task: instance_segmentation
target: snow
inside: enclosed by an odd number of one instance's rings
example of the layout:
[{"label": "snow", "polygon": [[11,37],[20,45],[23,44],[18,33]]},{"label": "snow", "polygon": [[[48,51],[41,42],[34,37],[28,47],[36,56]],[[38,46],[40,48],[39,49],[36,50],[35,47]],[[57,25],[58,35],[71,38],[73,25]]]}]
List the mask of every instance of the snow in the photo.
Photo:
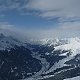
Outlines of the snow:
[{"label": "snow", "polygon": [[51,53],[46,52],[45,55],[49,55]]},{"label": "snow", "polygon": [[42,45],[46,45],[51,46],[52,44],[55,48],[55,50],[70,50],[70,48],[72,52],[74,52],[78,50],[80,50],[80,38],[76,37],[75,38],[71,38],[59,39],[51,39],[53,38],[49,39],[44,39],[40,40],[40,41]]},{"label": "snow", "polygon": [[52,39],[42,39],[41,41],[42,45],[48,44],[48,46],[54,45],[54,47],[57,43],[58,45],[59,39],[54,39],[50,38]]},{"label": "snow", "polygon": [[61,56],[66,56],[68,52],[65,52],[65,53],[58,55]]},{"label": "snow", "polygon": [[[53,52],[59,50],[63,51],[64,50],[71,51],[71,55],[69,55],[68,57],[67,54],[69,52],[66,52],[62,54],[58,55],[61,56],[67,56],[66,58],[65,58],[61,60],[58,61],[60,62],[56,62],[48,71],[47,70],[45,74],[46,74],[55,70],[58,68],[60,68],[64,66],[66,66],[65,62],[70,60],[74,58],[77,54],[80,54],[80,39],[76,37],[77,38],[71,38],[62,40],[65,41],[63,42],[68,41],[64,44],[62,44],[54,47],[56,48],[53,50]],[[68,66],[68,65],[67,64],[67,66]]]},{"label": "snow", "polygon": [[[28,78],[22,80],[35,80],[42,79],[44,77],[40,76],[40,75],[46,72],[48,69],[50,65],[46,60],[45,58],[41,58],[40,56],[42,56],[40,54],[36,52],[35,54],[33,51],[32,57],[37,59],[41,61],[42,68],[41,69],[39,72],[35,72],[35,75],[32,76]],[[44,78],[47,77],[49,76],[45,76]]]},{"label": "snow", "polygon": [[[54,46],[58,46],[64,44],[68,43],[67,42],[67,39],[66,38],[62,39],[56,38],[57,39],[51,38],[47,39],[44,39],[40,40],[40,43],[43,45]],[[39,42],[39,41],[38,40],[38,42]]]},{"label": "snow", "polygon": [[46,72],[48,69],[50,64],[47,62],[45,58],[41,58],[40,56],[42,56],[40,54],[36,52],[37,53],[32,52],[35,54],[32,54],[32,58],[33,57],[41,61],[42,68],[41,69],[38,73],[37,71],[36,74],[31,77],[35,80],[37,79],[35,78],[39,78],[41,74]]},{"label": "snow", "polygon": [[80,39],[76,37],[77,38],[71,38],[66,41],[69,43],[66,44],[54,47],[56,52],[56,50],[61,50],[63,51],[64,50],[69,50],[73,53],[70,55],[75,56],[77,54],[79,54],[80,50]]},{"label": "snow", "polygon": [[65,64],[65,62],[70,60],[74,58],[71,56],[69,56],[61,60],[58,61],[60,62],[56,62],[49,70],[44,73],[46,74],[52,72],[58,68],[60,68],[64,66],[69,66]]},{"label": "snow", "polygon": [[[48,74],[46,73],[52,72],[58,68],[60,68],[64,66],[68,66],[69,65],[65,64],[65,62],[70,60],[74,58],[77,54],[80,54],[80,38],[76,37],[77,38],[73,38],[61,39],[62,40],[56,39],[46,39],[40,40],[43,42],[40,44],[45,45],[52,46],[53,45],[55,49],[52,51],[53,52],[59,50],[64,51],[62,50],[66,50],[72,53],[70,54],[72,55],[67,56],[67,53],[69,52],[66,52],[62,54],[58,55],[61,56],[65,56],[67,57],[61,60],[58,61],[60,62],[56,62],[49,70],[45,70],[43,66],[42,70],[38,73],[36,74],[37,76],[36,77],[38,76],[38,78],[40,74],[43,73]],[[45,64],[43,63],[47,61],[43,60],[42,60],[42,64]],[[45,53],[46,55],[51,54],[49,53]],[[36,57],[40,60],[38,57],[38,56]],[[50,75],[47,76],[50,77]],[[52,54],[54,53],[51,53]],[[48,67],[49,67],[49,66],[48,65]],[[39,75],[37,75],[37,74],[38,74]],[[45,75],[45,77],[46,77],[46,76]]]},{"label": "snow", "polygon": [[75,77],[66,79],[63,80],[80,80],[80,76]]},{"label": "snow", "polygon": [[0,50],[6,50],[7,48],[8,52],[12,47],[13,49],[15,45],[19,46],[23,45],[21,42],[14,38],[10,36],[4,36],[3,34],[1,35],[0,36]]},{"label": "snow", "polygon": [[[42,56],[40,54],[36,53],[33,55],[31,56],[41,61],[42,67],[42,68],[39,72],[35,73],[36,74],[31,77],[23,80],[37,80],[37,79],[42,77],[40,76],[43,72],[44,73],[46,74],[55,70],[58,68],[60,68],[64,66],[66,66],[65,62],[70,60],[74,58],[74,56],[77,56],[75,55],[80,54],[80,38],[76,37],[76,38],[60,39],[62,40],[56,39],[44,39],[40,41],[40,44],[45,45],[52,46],[53,45],[55,49],[51,52],[53,52],[59,50],[63,51],[64,50],[71,51],[71,55],[69,55],[68,57],[67,54],[69,52],[66,52],[62,54],[58,55],[61,56],[67,56],[66,58],[65,58],[61,60],[58,61],[60,62],[56,62],[48,71],[48,69],[50,65],[46,60],[45,58],[41,58],[40,56]],[[8,49],[8,52],[10,48],[14,48],[15,45],[19,46],[23,46],[21,45],[26,46],[24,44],[9,36],[0,35],[0,50],[3,50]],[[80,80],[80,76],[77,77],[66,79],[63,80]],[[49,76],[44,76],[44,78],[52,76],[55,76],[53,75],[47,75]],[[50,53],[46,52],[45,54],[47,55],[52,54],[54,53]],[[3,62],[0,67],[1,68],[4,63],[5,62]],[[12,71],[13,73],[13,70]]]}]

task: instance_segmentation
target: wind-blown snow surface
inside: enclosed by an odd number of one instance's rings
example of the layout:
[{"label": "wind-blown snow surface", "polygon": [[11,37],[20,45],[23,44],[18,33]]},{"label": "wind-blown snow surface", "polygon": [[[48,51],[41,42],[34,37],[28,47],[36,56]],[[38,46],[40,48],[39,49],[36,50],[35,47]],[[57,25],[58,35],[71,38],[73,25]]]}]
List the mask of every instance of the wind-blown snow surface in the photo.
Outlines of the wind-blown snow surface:
[{"label": "wind-blown snow surface", "polygon": [[75,77],[66,79],[63,80],[80,80],[80,76]]}]

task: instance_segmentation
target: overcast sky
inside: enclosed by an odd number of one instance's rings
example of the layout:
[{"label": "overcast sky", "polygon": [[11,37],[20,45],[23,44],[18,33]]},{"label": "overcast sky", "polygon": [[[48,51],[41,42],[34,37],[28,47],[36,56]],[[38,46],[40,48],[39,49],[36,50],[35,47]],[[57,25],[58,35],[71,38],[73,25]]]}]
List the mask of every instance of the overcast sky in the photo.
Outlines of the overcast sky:
[{"label": "overcast sky", "polygon": [[36,38],[34,37],[38,38],[40,37],[43,38],[53,37],[51,38],[58,37],[71,37],[80,36],[80,0],[0,0],[0,30],[3,29],[3,30],[7,29],[13,31],[22,33],[30,37],[30,36]]}]

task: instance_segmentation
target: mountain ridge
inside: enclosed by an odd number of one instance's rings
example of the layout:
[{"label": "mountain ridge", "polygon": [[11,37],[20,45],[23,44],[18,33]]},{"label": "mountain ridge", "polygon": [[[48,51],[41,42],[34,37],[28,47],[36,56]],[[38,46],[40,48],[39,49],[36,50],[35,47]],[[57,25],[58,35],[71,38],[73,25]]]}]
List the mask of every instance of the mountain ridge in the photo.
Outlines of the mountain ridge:
[{"label": "mountain ridge", "polygon": [[[8,64],[9,67],[9,71],[10,69],[9,73],[7,72],[8,68],[7,66],[6,74],[7,74],[9,75],[11,76],[10,77],[8,76],[3,79],[6,80],[8,78],[9,80],[13,78],[12,76],[14,76],[14,78],[15,80],[19,79],[26,80],[53,80],[53,79],[57,80],[56,77],[62,74],[62,77],[66,72],[69,73],[69,72],[71,73],[77,70],[80,70],[79,68],[80,64],[79,65],[80,59],[79,60],[80,56],[80,38],[76,37],[74,38],[58,39],[46,39],[36,40],[35,42],[32,40],[27,43],[28,42],[22,42],[12,36],[5,36],[5,35],[1,33],[0,36],[0,45],[1,43],[0,50],[0,54],[1,60],[0,65],[3,65],[0,67],[1,73],[0,74],[5,74],[1,72],[3,72],[4,72],[5,68],[5,66],[3,69],[4,64],[6,67]],[[77,75],[73,74],[74,75],[70,76],[67,74],[67,76],[65,76],[59,79],[60,80],[73,77],[80,76],[78,71],[78,73]],[[16,73],[15,69],[16,68],[13,68],[14,65],[16,66],[14,67],[17,67],[17,74],[19,75],[15,76],[16,74]],[[0,76],[1,79],[4,77]],[[11,73],[13,73],[13,70],[15,73],[13,74]],[[10,66],[9,65],[11,65],[9,64],[13,65],[13,66]],[[34,68],[31,66],[34,65]],[[19,62],[17,61],[21,61],[21,63]],[[21,65],[22,66],[17,66],[19,65]],[[7,64],[6,62],[7,59]],[[19,70],[20,67],[20,72]],[[12,75],[10,75],[10,74],[12,74]],[[18,64],[19,63],[21,64]],[[26,73],[23,73],[24,72]]]}]

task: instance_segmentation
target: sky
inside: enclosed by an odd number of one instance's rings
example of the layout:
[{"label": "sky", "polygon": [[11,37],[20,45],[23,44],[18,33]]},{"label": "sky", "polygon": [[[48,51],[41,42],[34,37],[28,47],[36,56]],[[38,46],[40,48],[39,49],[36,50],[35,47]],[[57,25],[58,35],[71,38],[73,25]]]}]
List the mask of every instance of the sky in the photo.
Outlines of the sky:
[{"label": "sky", "polygon": [[24,34],[26,36],[36,38],[48,38],[65,37],[75,37],[80,36],[80,0],[0,0],[0,30],[4,30],[5,32],[5,29],[8,30],[15,32],[18,32]]}]

